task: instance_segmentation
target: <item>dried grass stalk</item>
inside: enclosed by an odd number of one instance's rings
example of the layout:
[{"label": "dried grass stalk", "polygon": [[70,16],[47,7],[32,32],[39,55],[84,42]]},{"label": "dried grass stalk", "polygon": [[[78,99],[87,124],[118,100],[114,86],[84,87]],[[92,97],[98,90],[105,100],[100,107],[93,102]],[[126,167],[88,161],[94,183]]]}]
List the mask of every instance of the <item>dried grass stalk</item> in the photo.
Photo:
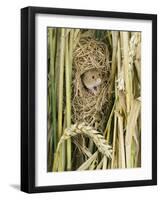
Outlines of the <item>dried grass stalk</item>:
[{"label": "dried grass stalk", "polygon": [[87,170],[90,166],[92,162],[96,159],[98,155],[98,151],[96,151],[91,157],[80,166],[77,170],[79,171],[83,170]]},{"label": "dried grass stalk", "polygon": [[135,128],[137,124],[137,120],[139,116],[140,112],[141,105],[139,100],[133,100],[132,103],[131,109],[132,108],[129,114],[127,121],[127,126],[125,142],[126,150],[126,156],[127,168],[128,168],[132,167],[131,162],[132,161],[131,150],[132,140],[135,132]]}]

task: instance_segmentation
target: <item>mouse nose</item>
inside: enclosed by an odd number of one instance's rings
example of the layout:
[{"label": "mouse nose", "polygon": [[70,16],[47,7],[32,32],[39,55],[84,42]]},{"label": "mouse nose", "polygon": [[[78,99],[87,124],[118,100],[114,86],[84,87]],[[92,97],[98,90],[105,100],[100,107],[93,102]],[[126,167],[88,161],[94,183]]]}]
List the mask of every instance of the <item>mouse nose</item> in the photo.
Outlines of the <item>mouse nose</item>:
[{"label": "mouse nose", "polygon": [[97,83],[101,83],[101,79],[99,77],[97,80]]}]

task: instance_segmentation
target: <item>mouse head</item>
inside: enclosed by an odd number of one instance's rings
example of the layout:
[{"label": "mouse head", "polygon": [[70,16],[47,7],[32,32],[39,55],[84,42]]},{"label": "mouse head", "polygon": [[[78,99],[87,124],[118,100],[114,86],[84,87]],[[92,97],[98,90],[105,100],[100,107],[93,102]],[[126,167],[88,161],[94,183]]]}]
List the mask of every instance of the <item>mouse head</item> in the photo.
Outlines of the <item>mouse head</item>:
[{"label": "mouse head", "polygon": [[100,83],[101,81],[101,74],[98,70],[94,69],[93,70],[89,70],[87,75],[88,75],[90,80],[95,82]]},{"label": "mouse head", "polygon": [[92,69],[88,71],[86,71],[83,75],[83,81],[87,88],[88,86],[90,87],[94,87],[100,85],[101,81],[101,73],[96,69]]}]

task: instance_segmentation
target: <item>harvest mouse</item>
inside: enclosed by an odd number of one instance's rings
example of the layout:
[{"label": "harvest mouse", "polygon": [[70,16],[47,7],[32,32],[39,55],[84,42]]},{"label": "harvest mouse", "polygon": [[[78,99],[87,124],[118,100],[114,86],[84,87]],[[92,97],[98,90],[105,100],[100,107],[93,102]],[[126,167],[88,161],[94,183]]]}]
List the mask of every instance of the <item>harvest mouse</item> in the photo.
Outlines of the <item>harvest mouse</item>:
[{"label": "harvest mouse", "polygon": [[90,69],[92,70],[89,70],[82,75],[82,81],[85,87],[91,91],[89,92],[93,92],[91,93],[96,94],[98,90],[98,86],[100,85],[102,81],[101,79],[101,75],[98,70],[94,69]]}]

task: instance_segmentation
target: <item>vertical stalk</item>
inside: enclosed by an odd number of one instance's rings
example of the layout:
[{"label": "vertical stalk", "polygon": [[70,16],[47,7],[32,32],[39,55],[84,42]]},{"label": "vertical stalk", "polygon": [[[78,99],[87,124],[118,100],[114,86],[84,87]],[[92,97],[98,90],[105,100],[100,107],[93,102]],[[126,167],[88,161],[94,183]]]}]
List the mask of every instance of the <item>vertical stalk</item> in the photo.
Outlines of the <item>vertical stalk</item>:
[{"label": "vertical stalk", "polygon": [[[58,100],[59,98],[58,105],[58,139],[60,140],[62,134],[63,126],[62,128],[63,112],[63,93],[64,77],[64,60],[65,44],[65,29],[63,28],[61,29],[60,38],[60,47],[59,64],[59,72],[58,89]],[[59,171],[63,171],[64,169],[63,165],[64,161],[63,162],[64,158],[64,145],[62,142],[62,148],[60,152],[59,165]]]},{"label": "vertical stalk", "polygon": [[132,152],[132,147],[133,137],[135,132],[135,128],[137,125],[137,120],[140,114],[140,111],[141,105],[139,100],[133,100],[132,103],[131,110],[128,117],[127,121],[127,125],[126,130],[127,128],[125,141],[126,147],[126,156],[127,164],[127,168],[131,168],[132,166],[132,161],[133,157]]},{"label": "vertical stalk", "polygon": [[103,165],[102,169],[104,170],[107,169],[107,157],[105,155],[103,158]]},{"label": "vertical stalk", "polygon": [[[72,46],[73,34],[73,30],[71,30],[70,33],[67,33],[65,43],[66,46],[65,51],[65,65],[66,83],[66,117],[67,127],[70,127],[71,125],[71,82],[72,64]],[[68,139],[67,142],[67,169],[68,171],[71,170],[71,139]],[[68,41],[69,38],[69,43]],[[69,35],[70,34],[70,37]]]},{"label": "vertical stalk", "polygon": [[125,168],[125,153],[124,144],[124,140],[123,125],[123,117],[118,113],[117,112],[118,122],[119,136],[119,162],[120,160],[119,164],[119,168]]},{"label": "vertical stalk", "polygon": [[116,147],[116,133],[117,129],[116,131],[117,123],[117,118],[115,113],[114,118],[114,124],[113,137],[113,141],[112,148],[113,146],[112,151],[112,158],[111,167],[113,170],[114,166],[115,157]]},{"label": "vertical stalk", "polygon": [[118,76],[121,72],[121,55],[120,42],[120,38],[118,39],[118,43],[117,56],[117,62]]},{"label": "vertical stalk", "polygon": [[72,78],[72,69],[73,55],[73,49],[74,43],[73,45],[74,39],[74,31],[76,30],[72,29],[71,29],[70,33],[69,42],[69,54],[70,68],[70,82]]},{"label": "vertical stalk", "polygon": [[117,50],[118,42],[119,32],[117,31],[112,31],[112,42],[113,46],[112,59],[112,64],[111,79],[111,93],[113,88],[114,87],[115,75],[117,67],[116,65],[117,61]]},{"label": "vertical stalk", "polygon": [[132,80],[131,73],[129,67],[129,33],[127,32],[122,32],[123,44],[123,49],[124,63],[123,61],[124,71],[125,82],[126,92],[126,97],[127,113],[131,112],[130,111],[130,109],[132,97]]},{"label": "vertical stalk", "polygon": [[[115,79],[117,67],[117,49],[119,36],[119,32],[117,31],[111,31],[112,33],[112,48],[113,46],[112,55],[112,64],[111,69],[110,80],[109,93],[112,97],[111,93],[112,94],[115,84]],[[109,108],[109,113],[108,111],[107,116],[109,116],[111,111],[110,110]],[[113,105],[109,105],[110,109],[112,106]]]},{"label": "vertical stalk", "polygon": [[60,55],[59,60],[60,58],[59,71],[59,76],[58,93],[58,100],[59,98],[58,107],[58,136],[59,140],[62,134],[62,124],[63,108],[63,91],[64,75],[64,57],[65,41],[65,31],[63,27],[61,30],[60,47],[61,45],[60,50]]},{"label": "vertical stalk", "polygon": [[55,60],[55,53],[56,37],[56,30],[54,30],[51,28],[49,28],[49,34],[50,50],[50,73],[51,89],[51,105],[52,121],[52,125],[53,129],[52,134],[52,138],[54,145],[54,153],[56,150],[57,139],[56,132],[56,102],[55,85],[55,64],[54,66]]}]

